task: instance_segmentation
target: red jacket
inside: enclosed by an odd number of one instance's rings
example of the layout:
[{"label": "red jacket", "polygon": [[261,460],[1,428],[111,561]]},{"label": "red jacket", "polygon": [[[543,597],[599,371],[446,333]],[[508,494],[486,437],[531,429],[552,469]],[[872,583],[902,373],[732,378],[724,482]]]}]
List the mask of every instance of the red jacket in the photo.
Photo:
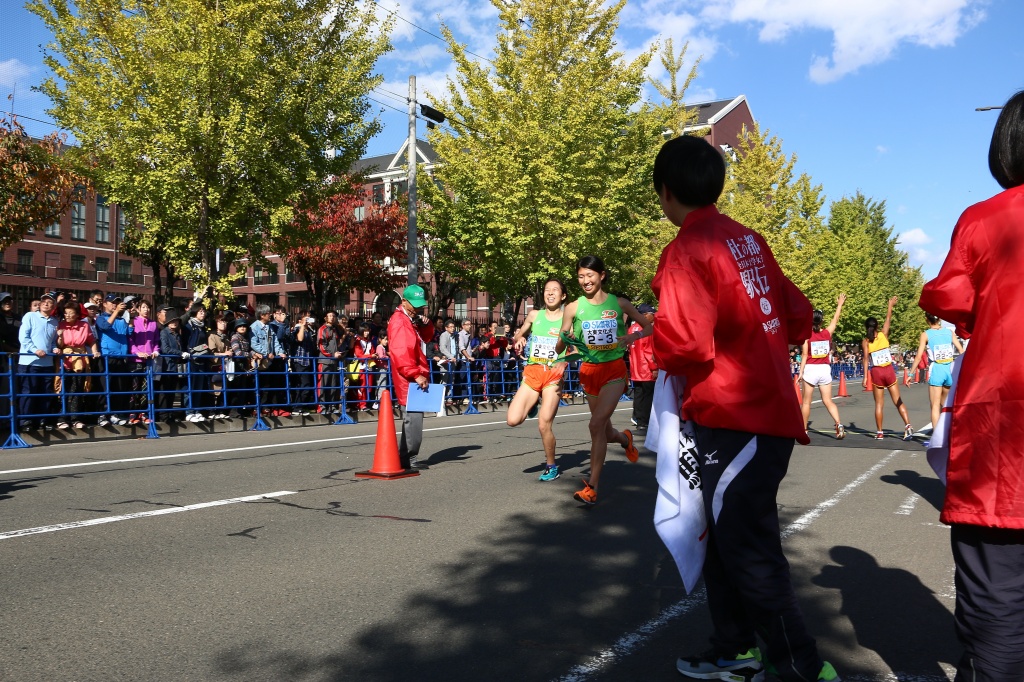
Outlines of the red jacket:
[{"label": "red jacket", "polygon": [[392,382],[394,386],[395,396],[400,405],[406,406],[407,402],[409,383],[420,375],[430,378],[430,371],[424,348],[425,343],[433,339],[434,327],[429,321],[421,325],[415,325],[403,308],[399,307],[390,318],[388,324],[389,349]]},{"label": "red jacket", "polygon": [[[653,337],[649,336],[641,338],[629,346],[630,377],[631,381],[655,381],[658,368],[653,356]],[[626,332],[630,334],[640,332],[644,328],[638,323],[634,321]]]},{"label": "red jacket", "polygon": [[702,426],[796,439],[803,444],[809,443],[791,376],[788,358],[789,344],[800,344],[810,336],[813,310],[808,300],[782,272],[762,236],[722,214],[712,205],[695,210],[686,217],[675,239],[663,251],[652,288],[660,303],[654,327],[654,353],[658,366],[667,373],[687,377],[683,407],[684,415]]},{"label": "red jacket", "polygon": [[1024,292],[1020,287],[1020,269],[1024,259],[1024,186],[1015,187],[965,210],[953,231],[950,250],[937,277],[924,286],[919,307],[955,325],[959,336],[971,339],[961,365],[952,412],[946,495],[941,518],[942,522],[1024,529],[1024,357],[1021,353],[1021,321],[1024,317]]}]

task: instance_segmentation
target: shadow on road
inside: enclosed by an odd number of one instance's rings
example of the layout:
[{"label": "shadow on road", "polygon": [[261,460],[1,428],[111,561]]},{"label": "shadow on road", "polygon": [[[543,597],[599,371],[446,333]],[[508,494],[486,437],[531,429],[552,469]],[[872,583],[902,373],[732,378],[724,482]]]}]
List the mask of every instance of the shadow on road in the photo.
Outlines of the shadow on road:
[{"label": "shadow on road", "polygon": [[810,580],[818,586],[839,590],[842,598],[841,614],[849,618],[860,646],[875,651],[892,671],[919,679],[946,679],[946,675],[939,662],[954,664],[959,657],[959,645],[954,634],[953,617],[949,610],[917,576],[904,569],[881,567],[872,555],[860,549],[846,546],[835,546],[830,551],[830,557],[838,565],[826,565]]},{"label": "shadow on road", "polygon": [[945,494],[945,485],[936,478],[923,476],[919,472],[911,470],[897,470],[893,474],[880,476],[880,480],[886,483],[897,485],[902,485],[925,500],[940,512],[943,506]]},{"label": "shadow on road", "polygon": [[[476,542],[451,560],[436,564],[430,573],[445,577],[429,589],[408,592],[396,615],[386,620],[371,620],[360,632],[324,654],[307,654],[301,643],[250,641],[221,651],[211,663],[218,679],[403,681],[418,680],[472,681],[487,680],[551,680],[679,599],[682,594],[680,579],[651,523],[651,507],[655,492],[652,468],[608,459],[600,505],[583,510],[570,498],[576,480],[538,484],[559,498],[551,503],[565,507],[563,516],[554,520],[549,511],[509,513],[498,532]],[[324,599],[334,601],[339,614],[359,607],[341,585],[324,591]],[[381,577],[384,590],[388,581],[402,581],[401,567],[389,567]],[[666,675],[673,673],[674,658],[655,662]],[[436,453],[429,462],[440,461]]]}]

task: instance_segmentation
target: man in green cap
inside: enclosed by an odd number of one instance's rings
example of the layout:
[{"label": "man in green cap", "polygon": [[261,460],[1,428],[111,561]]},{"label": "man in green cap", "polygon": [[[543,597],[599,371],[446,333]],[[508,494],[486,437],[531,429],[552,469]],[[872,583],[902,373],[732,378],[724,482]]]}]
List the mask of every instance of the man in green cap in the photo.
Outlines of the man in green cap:
[{"label": "man in green cap", "polygon": [[[423,346],[432,339],[434,329],[429,319],[421,314],[427,303],[422,286],[410,285],[403,290],[401,305],[393,314],[388,323],[389,350],[391,374],[395,397],[403,409],[407,405],[410,382],[414,382],[422,388],[426,388],[430,378],[430,370]],[[418,461],[418,453],[422,441],[423,413],[403,410],[403,424],[399,450],[400,463],[403,468],[426,469],[427,465]]]}]

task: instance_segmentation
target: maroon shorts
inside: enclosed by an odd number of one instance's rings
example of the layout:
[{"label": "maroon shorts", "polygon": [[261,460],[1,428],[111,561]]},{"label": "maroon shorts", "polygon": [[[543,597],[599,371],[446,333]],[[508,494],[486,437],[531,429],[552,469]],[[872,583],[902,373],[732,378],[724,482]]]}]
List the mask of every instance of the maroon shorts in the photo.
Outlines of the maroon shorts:
[{"label": "maroon shorts", "polygon": [[881,388],[887,388],[897,383],[897,378],[893,364],[883,366],[877,366],[870,368],[870,375],[873,386]]}]

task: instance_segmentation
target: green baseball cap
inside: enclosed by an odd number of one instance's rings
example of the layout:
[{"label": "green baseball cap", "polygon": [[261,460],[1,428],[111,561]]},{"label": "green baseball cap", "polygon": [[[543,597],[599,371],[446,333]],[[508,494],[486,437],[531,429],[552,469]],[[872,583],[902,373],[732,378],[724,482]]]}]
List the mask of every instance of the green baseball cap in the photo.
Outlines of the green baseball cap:
[{"label": "green baseball cap", "polygon": [[408,285],[403,291],[402,298],[407,301],[415,308],[425,307],[427,304],[423,288],[418,285]]}]

